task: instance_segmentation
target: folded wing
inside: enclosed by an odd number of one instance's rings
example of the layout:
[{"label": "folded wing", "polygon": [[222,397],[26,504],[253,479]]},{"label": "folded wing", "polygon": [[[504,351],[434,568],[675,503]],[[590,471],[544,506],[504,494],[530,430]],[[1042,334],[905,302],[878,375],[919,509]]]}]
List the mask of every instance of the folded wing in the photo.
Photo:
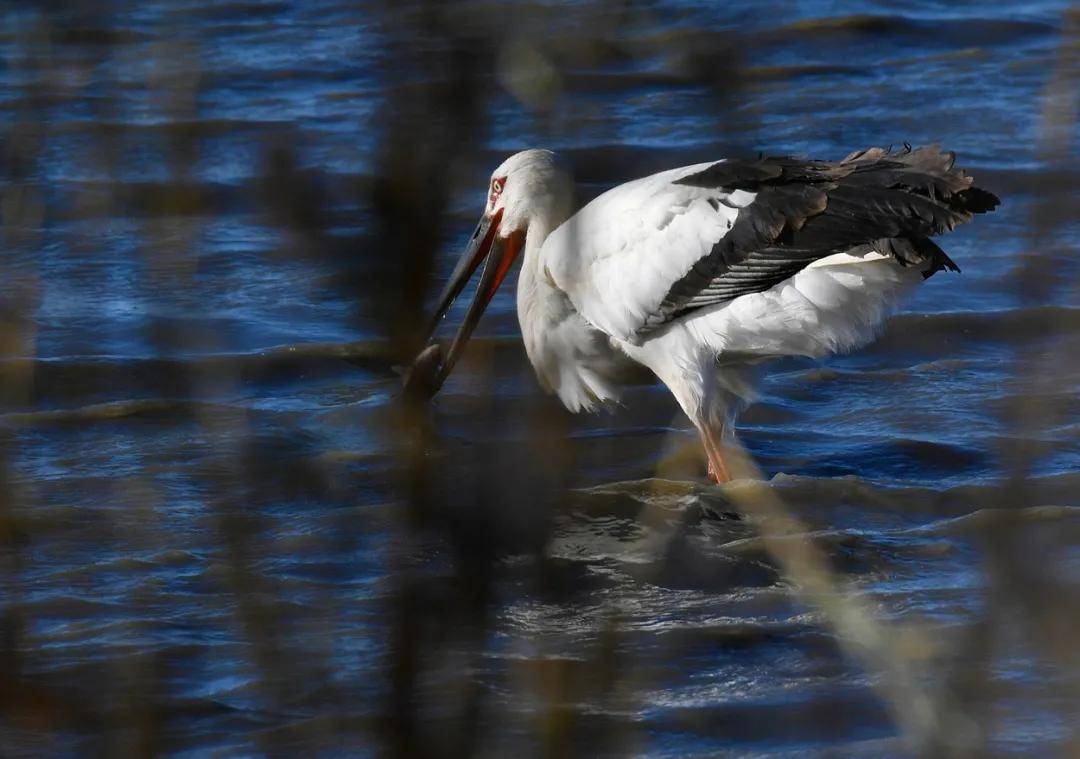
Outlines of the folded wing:
[{"label": "folded wing", "polygon": [[634,343],[694,310],[728,302],[742,295],[767,290],[815,261],[840,252],[876,251],[894,257],[902,264],[923,266],[927,276],[942,268],[959,269],[930,238],[998,205],[996,196],[973,186],[972,179],[954,165],[954,155],[932,147],[894,152],[877,148],[855,153],[836,163],[771,156],[748,160],[733,159],[674,170],[623,185],[599,197],[553,234],[543,248],[546,272],[586,319],[612,336]]}]

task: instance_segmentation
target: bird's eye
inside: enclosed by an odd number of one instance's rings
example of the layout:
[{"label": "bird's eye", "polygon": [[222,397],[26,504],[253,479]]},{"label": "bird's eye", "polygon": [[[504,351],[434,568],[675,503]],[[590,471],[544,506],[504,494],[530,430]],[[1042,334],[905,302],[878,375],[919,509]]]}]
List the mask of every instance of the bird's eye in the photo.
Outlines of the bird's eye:
[{"label": "bird's eye", "polygon": [[499,180],[494,180],[492,183],[492,191],[495,193],[501,193],[502,189],[502,182]]}]

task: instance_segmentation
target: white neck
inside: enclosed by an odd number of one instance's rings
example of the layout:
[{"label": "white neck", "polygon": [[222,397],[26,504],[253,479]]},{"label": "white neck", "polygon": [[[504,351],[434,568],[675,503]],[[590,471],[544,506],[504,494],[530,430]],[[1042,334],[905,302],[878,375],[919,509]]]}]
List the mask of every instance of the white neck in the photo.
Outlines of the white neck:
[{"label": "white neck", "polygon": [[538,214],[529,220],[522,258],[522,267],[519,274],[517,290],[517,311],[520,325],[528,348],[530,334],[535,333],[536,322],[541,313],[537,307],[548,297],[558,292],[548,281],[543,272],[542,248],[547,238],[564,220],[563,218],[548,218],[548,214]]}]

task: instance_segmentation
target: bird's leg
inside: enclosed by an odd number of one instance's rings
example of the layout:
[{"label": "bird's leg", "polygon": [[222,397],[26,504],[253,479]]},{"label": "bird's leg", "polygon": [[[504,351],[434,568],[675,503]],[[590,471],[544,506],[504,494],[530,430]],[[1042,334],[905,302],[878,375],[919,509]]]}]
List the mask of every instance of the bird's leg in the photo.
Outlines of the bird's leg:
[{"label": "bird's leg", "polygon": [[722,429],[714,430],[710,425],[702,425],[701,434],[708,460],[708,474],[711,479],[718,484],[731,481],[731,476],[723,458]]}]

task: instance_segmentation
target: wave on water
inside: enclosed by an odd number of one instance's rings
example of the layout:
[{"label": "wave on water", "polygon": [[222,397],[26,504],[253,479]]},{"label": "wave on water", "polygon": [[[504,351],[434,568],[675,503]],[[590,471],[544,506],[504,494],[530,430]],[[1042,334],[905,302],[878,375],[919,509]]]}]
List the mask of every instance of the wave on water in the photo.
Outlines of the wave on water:
[{"label": "wave on water", "polygon": [[920,18],[912,16],[863,13],[798,20],[766,34],[783,38],[807,35],[820,36],[843,34],[861,34],[869,36],[915,36],[921,41],[935,40],[949,43],[951,47],[969,41],[977,41],[987,44],[1004,41],[1013,42],[1022,36],[1052,34],[1057,30],[1053,24],[1036,21],[1001,18],[940,18]]},{"label": "wave on water", "polygon": [[[674,511],[684,511],[689,507],[716,514],[731,512],[738,502],[730,494],[762,489],[774,492],[788,505],[799,510],[813,510],[825,504],[860,503],[869,511],[883,511],[908,515],[960,516],[982,509],[1003,509],[1013,497],[1006,481],[959,485],[947,489],[913,486],[884,485],[854,476],[834,477],[815,477],[780,473],[765,481],[742,480],[718,486],[704,481],[680,481],[652,478],[600,484],[575,490],[582,500],[574,503],[576,508],[617,509],[631,505],[657,507]],[[1028,507],[1049,504],[1080,505],[1080,472],[1028,479],[1023,487]]]},{"label": "wave on water", "polygon": [[[1076,581],[1080,512],[1077,273],[1072,58],[1077,16],[1064,0],[979,5],[784,2],[542,3],[357,3],[350,0],[194,0],[158,3],[19,3],[0,26],[0,187],[5,255],[0,270],[0,753],[16,755],[176,754],[470,756],[904,755],[906,724],[891,707],[910,703],[935,716],[953,700],[897,699],[880,687],[896,670],[853,653],[835,605],[857,605],[919,680],[970,708],[968,720],[946,721],[949,740],[970,720],[987,729],[986,752],[1049,755],[1071,746]],[[708,485],[697,434],[663,385],[631,386],[611,414],[571,415],[539,387],[519,337],[511,282],[495,296],[466,355],[427,414],[399,404],[405,333],[443,283],[476,221],[491,168],[524,147],[552,147],[572,162],[582,202],[618,183],[673,167],[758,152],[838,159],[858,148],[909,142],[953,149],[980,183],[1003,198],[1002,208],[941,242],[965,273],[934,277],[866,350],[820,362],[787,358],[771,366],[758,403],[739,419],[739,437],[769,479]],[[808,546],[834,582],[816,589],[785,560]],[[463,296],[438,329],[446,340],[464,312]]]}]

